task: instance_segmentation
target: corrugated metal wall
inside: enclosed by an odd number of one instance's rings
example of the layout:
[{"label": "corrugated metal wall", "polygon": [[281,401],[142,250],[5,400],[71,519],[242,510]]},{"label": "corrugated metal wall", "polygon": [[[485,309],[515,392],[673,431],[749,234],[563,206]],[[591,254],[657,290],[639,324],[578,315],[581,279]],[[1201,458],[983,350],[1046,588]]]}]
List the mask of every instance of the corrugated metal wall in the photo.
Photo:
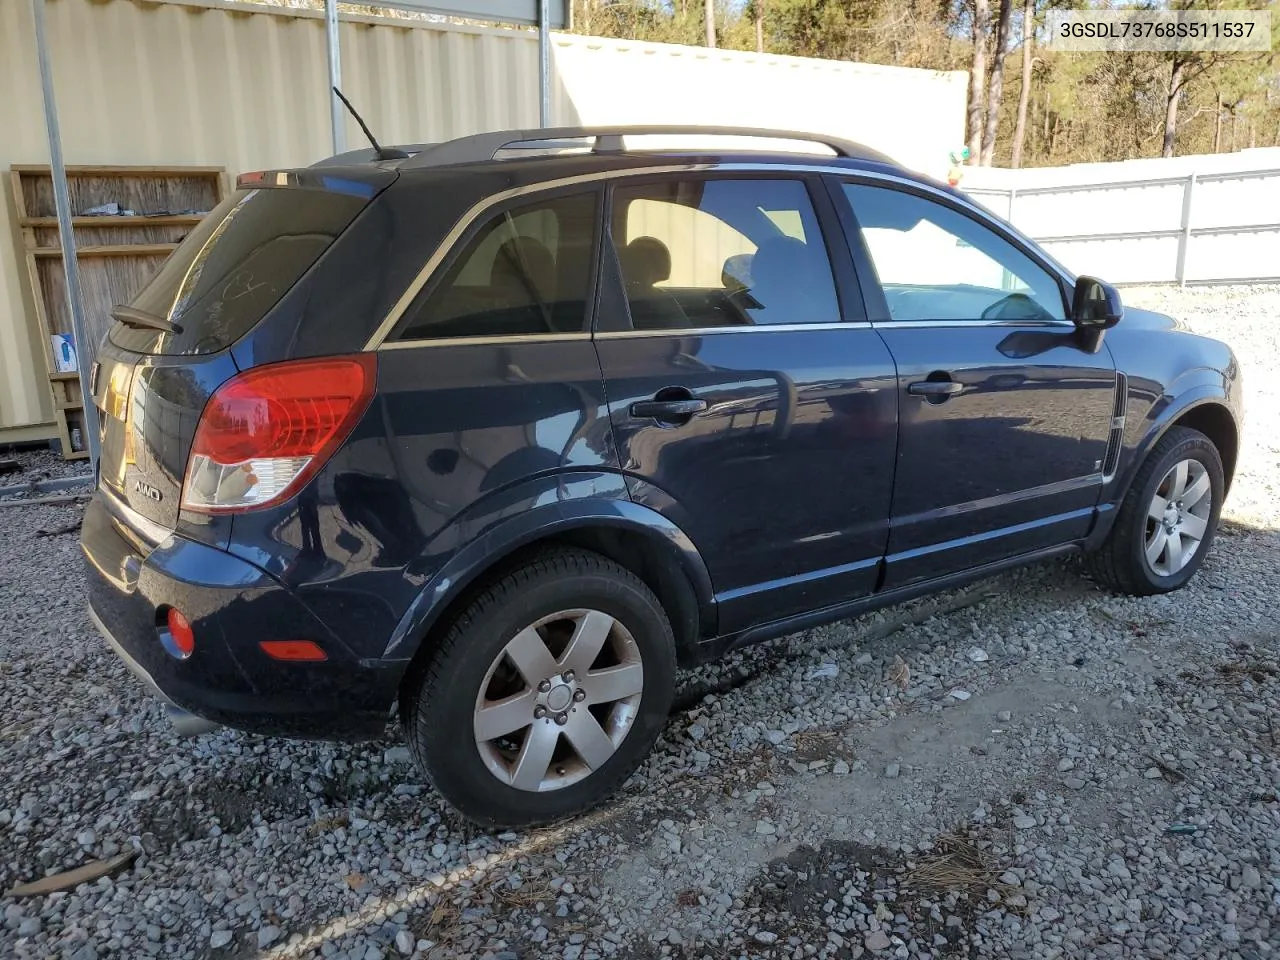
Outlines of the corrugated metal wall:
[{"label": "corrugated metal wall", "polygon": [[[231,176],[248,169],[306,164],[330,152],[323,19],[309,12],[208,0],[47,0],[48,29],[66,161],[70,164],[224,165]],[[946,74],[556,35],[553,52],[557,81],[553,110],[557,122],[704,122],[799,127],[860,139],[938,175],[963,131],[964,74]],[[435,141],[484,130],[537,125],[537,44],[533,32],[428,25],[344,16],[342,26],[343,86],[382,140],[392,143]],[[0,440],[51,433],[51,403],[32,306],[22,289],[8,165],[48,161],[30,3],[0,0],[0,176],[5,181],[0,209]],[[364,142],[358,127],[348,122],[348,145]]]}]

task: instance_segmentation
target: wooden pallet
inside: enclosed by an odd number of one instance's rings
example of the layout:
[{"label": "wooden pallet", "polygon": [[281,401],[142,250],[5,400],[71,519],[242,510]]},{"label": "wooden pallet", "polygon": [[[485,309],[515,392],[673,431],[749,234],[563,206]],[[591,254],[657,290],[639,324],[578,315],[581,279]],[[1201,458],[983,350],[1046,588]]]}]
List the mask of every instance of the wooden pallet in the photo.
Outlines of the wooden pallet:
[{"label": "wooden pallet", "polygon": [[[110,311],[115,305],[130,302],[194,225],[226,196],[225,168],[204,166],[68,166],[68,189],[90,350],[76,343],[79,357],[91,356],[111,324]],[[23,238],[22,259],[42,338],[57,428],[64,458],[77,459],[88,457],[78,372],[58,372],[50,335],[72,332],[51,176],[48,165],[13,165],[10,169],[17,222]],[[134,215],[85,215],[83,211],[114,201]],[[80,445],[72,444],[75,430],[79,431]]]}]

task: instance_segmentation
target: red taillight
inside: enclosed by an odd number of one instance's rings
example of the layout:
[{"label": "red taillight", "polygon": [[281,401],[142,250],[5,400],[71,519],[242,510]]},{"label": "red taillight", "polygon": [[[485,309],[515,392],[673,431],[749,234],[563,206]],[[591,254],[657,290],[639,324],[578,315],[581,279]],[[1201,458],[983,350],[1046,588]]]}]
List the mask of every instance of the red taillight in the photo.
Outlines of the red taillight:
[{"label": "red taillight", "polygon": [[194,633],[190,623],[186,617],[177,608],[170,608],[167,613],[166,623],[173,646],[180,659],[185,659],[193,653],[195,644]]},{"label": "red taillight", "polygon": [[263,641],[258,645],[266,654],[274,659],[292,661],[323,661],[327,659],[327,654],[319,645],[309,640],[280,640],[278,641]]},{"label": "red taillight", "polygon": [[376,355],[360,354],[355,356],[292,361],[259,367],[237,375],[218,388],[207,403],[196,430],[184,483],[183,508],[205,513],[242,511],[279,503],[296,493],[343,441],[371,401],[376,381]]}]

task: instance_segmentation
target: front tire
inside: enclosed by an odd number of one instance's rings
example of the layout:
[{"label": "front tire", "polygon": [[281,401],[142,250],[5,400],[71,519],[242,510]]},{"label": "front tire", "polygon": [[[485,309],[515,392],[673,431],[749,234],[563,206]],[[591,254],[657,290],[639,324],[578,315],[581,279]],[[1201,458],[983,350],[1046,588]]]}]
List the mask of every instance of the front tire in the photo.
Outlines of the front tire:
[{"label": "front tire", "polygon": [[1086,560],[1094,580],[1116,592],[1139,596],[1170,592],[1184,586],[1202,566],[1217,529],[1225,490],[1224,473],[1219,451],[1206,435],[1187,427],[1173,427],[1161,438],[1140,467],[1122,503],[1114,525],[1103,545]]},{"label": "front tire", "polygon": [[405,732],[415,760],[440,793],[463,815],[487,828],[529,826],[581,813],[609,798],[638,767],[661,732],[673,699],[676,666],[672,629],[660,603],[644,583],[627,569],[595,553],[558,547],[536,555],[485,587],[451,623],[405,696]]}]

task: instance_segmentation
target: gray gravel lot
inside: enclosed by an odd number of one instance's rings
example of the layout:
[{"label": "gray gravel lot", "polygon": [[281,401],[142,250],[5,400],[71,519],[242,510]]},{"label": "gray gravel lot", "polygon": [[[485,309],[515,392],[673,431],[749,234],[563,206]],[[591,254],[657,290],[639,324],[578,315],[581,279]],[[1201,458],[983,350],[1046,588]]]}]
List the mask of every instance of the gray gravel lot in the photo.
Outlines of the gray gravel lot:
[{"label": "gray gravel lot", "polygon": [[77,506],[24,506],[0,510],[0,888],[136,848],[130,868],[63,894],[0,901],[0,957],[170,957],[702,957],[1271,957],[1280,947],[1280,403],[1280,288],[1125,291],[1127,302],[1166,310],[1233,344],[1245,368],[1249,423],[1225,526],[1201,575],[1179,594],[1139,601],[1103,595],[1069,562],[1049,564],[755,648],[686,678],[689,691],[652,758],[610,807],[557,827],[488,837],[457,820],[418,779],[398,741],[356,746],[295,743],[224,732],[185,742],[171,737],[160,709],[105,648],[84,617],[76,536],[39,534],[74,522]]}]

